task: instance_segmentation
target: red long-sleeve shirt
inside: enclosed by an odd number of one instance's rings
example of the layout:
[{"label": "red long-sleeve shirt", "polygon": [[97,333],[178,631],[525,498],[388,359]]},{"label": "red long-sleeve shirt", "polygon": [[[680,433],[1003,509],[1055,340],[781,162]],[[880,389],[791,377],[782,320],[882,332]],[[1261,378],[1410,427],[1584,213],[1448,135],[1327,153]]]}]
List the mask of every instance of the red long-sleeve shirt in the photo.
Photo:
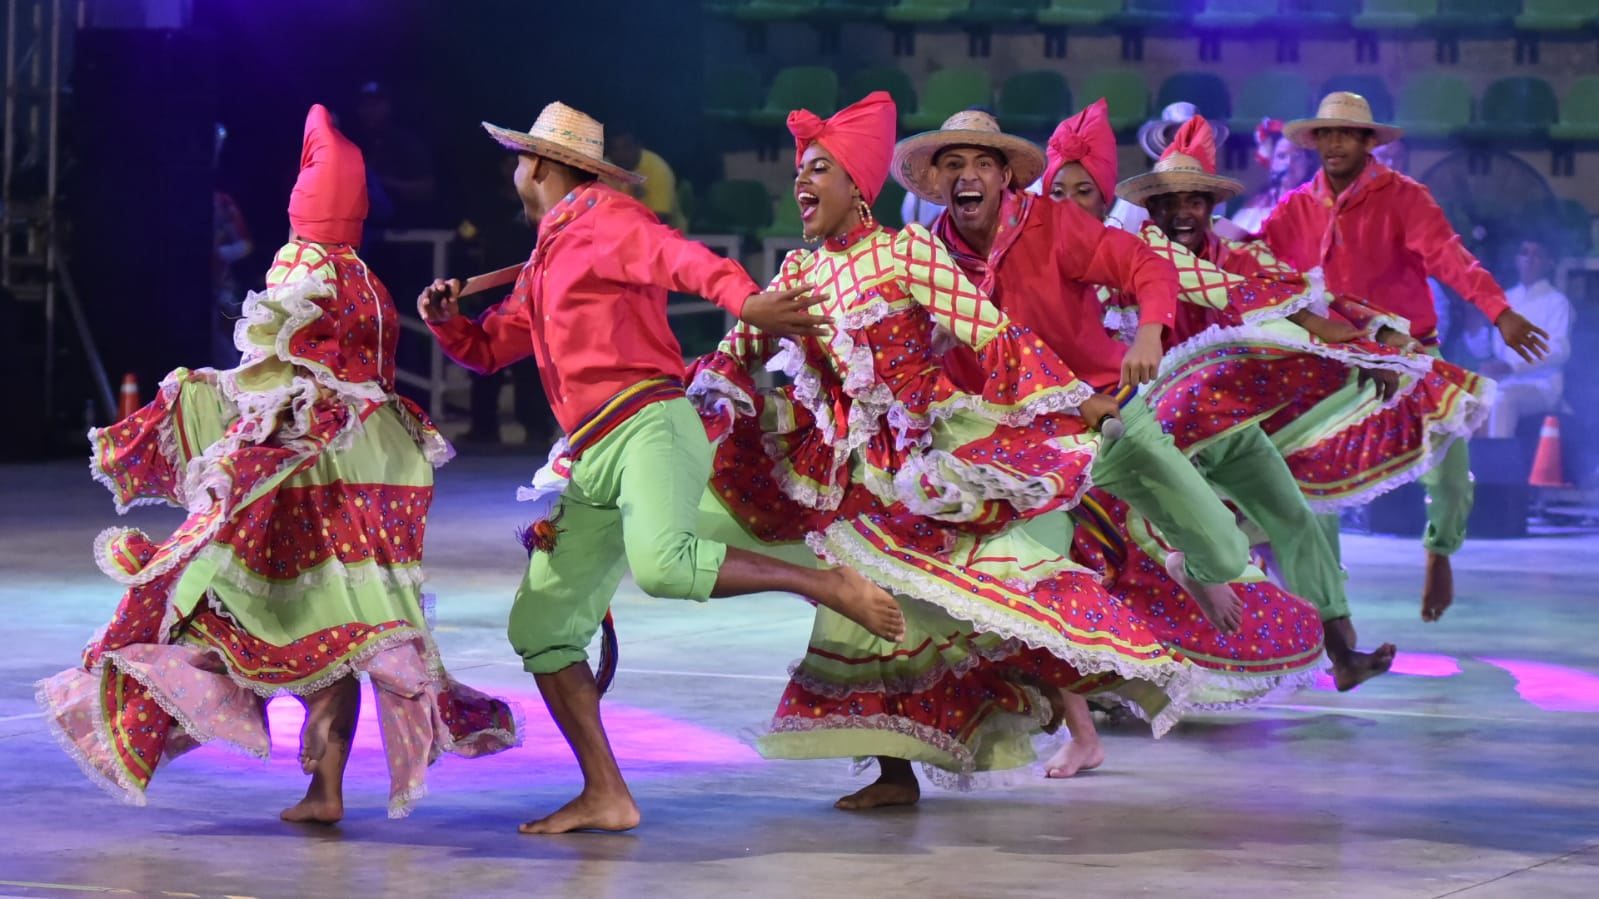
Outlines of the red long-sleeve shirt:
[{"label": "red long-sleeve shirt", "polygon": [[571,193],[540,222],[538,241],[510,296],[474,321],[461,315],[431,326],[448,356],[473,371],[491,373],[530,355],[535,356],[546,393],[558,423],[569,433],[588,415],[625,388],[654,377],[684,378],[682,351],[668,325],[666,291],[672,290],[699,295],[737,316],[747,298],[761,291],[740,265],[658,223],[656,216],[639,202],[601,183],[592,183]]},{"label": "red long-sleeve shirt", "polygon": [[1412,336],[1422,340],[1435,336],[1437,316],[1426,277],[1436,277],[1483,311],[1492,322],[1509,307],[1502,289],[1466,248],[1425,186],[1372,160],[1344,193],[1335,197],[1323,172],[1287,196],[1265,222],[1263,236],[1274,253],[1302,272],[1321,266],[1329,291],[1361,298],[1379,310],[1405,317],[1412,324]]},{"label": "red long-sleeve shirt", "polygon": [[1104,329],[1104,310],[1095,288],[1102,284],[1138,297],[1140,324],[1173,325],[1179,284],[1175,270],[1134,235],[1104,226],[1074,203],[1050,201],[1013,191],[1007,196],[1000,213],[1001,226],[986,260],[973,252],[944,213],[934,228],[970,280],[988,294],[992,302],[1015,321],[1031,329],[1068,364],[1078,378],[1103,393],[1117,387],[1127,347]]}]

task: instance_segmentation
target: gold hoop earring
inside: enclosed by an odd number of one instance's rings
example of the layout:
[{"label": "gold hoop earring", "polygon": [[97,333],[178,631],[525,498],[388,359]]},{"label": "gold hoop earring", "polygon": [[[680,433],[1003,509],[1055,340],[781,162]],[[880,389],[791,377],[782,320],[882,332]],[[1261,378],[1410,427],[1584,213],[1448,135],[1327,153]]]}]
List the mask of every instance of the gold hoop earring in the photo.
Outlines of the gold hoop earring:
[{"label": "gold hoop earring", "polygon": [[870,205],[862,198],[858,200],[858,214],[862,223],[869,227],[875,226],[875,222]]}]

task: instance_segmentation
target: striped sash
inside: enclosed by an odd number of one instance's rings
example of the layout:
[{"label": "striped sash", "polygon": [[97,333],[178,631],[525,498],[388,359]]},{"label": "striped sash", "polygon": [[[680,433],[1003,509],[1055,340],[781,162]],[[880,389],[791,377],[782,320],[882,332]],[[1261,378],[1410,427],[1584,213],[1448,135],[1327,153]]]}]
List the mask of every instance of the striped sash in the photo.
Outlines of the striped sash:
[{"label": "striped sash", "polygon": [[686,396],[682,382],[672,377],[660,377],[639,382],[619,392],[579,423],[567,437],[567,448],[570,458],[575,461],[587,450],[642,408],[652,403]]}]

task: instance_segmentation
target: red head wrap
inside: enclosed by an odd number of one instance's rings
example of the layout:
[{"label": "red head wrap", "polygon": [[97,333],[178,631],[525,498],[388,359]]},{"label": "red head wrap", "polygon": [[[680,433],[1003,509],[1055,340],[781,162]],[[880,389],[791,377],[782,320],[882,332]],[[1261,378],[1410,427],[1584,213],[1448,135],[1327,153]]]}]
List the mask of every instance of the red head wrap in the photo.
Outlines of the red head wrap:
[{"label": "red head wrap", "polygon": [[1108,106],[1105,99],[1101,98],[1058,125],[1047,144],[1047,164],[1043,179],[1043,189],[1046,197],[1056,176],[1067,163],[1081,163],[1107,202],[1114,201],[1118,170],[1116,138],[1108,120]]},{"label": "red head wrap", "polygon": [[791,111],[786,123],[796,142],[796,168],[808,146],[817,141],[843,168],[868,204],[875,202],[887,177],[896,137],[897,111],[892,97],[886,92],[876,91],[824,120],[807,110]]},{"label": "red head wrap", "polygon": [[1197,160],[1207,174],[1217,174],[1217,153],[1214,133],[1206,119],[1201,115],[1196,114],[1179,128],[1171,143],[1163,152],[1161,158],[1165,159],[1175,154],[1182,154]]},{"label": "red head wrap", "polygon": [[368,208],[365,165],[361,151],[336,128],[327,109],[319,104],[311,106],[305,122],[300,174],[291,194],[288,211],[295,234],[301,239],[325,244],[358,244]]}]

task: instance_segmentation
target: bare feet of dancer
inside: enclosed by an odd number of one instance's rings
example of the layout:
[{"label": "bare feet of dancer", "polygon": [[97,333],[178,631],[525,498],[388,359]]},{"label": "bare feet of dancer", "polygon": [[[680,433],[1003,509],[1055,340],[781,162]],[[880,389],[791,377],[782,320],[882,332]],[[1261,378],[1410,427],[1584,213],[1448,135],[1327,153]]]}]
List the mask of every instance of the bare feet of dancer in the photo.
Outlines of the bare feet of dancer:
[{"label": "bare feet of dancer", "polygon": [[1071,739],[1045,763],[1046,777],[1053,779],[1069,778],[1080,772],[1095,769],[1104,762],[1104,751],[1092,718],[1092,713],[1085,698],[1076,694],[1060,690],[1056,699],[1064,709],[1064,719]]},{"label": "bare feet of dancer", "polygon": [[1365,653],[1356,651],[1357,637],[1350,618],[1346,616],[1323,622],[1326,653],[1332,665],[1333,678],[1338,691],[1345,692],[1376,676],[1387,672],[1392,665],[1396,652],[1396,647],[1390,643],[1381,644],[1374,652]]},{"label": "bare feet of dancer", "polygon": [[578,831],[624,831],[638,826],[641,816],[619,769],[600,718],[598,690],[587,662],[577,662],[550,674],[535,674],[535,680],[551,714],[576,756],[583,774],[584,784],[581,794],[550,815],[521,824],[518,831],[525,834],[557,834]]},{"label": "bare feet of dancer", "polygon": [[303,771],[312,776],[306,795],[299,803],[280,813],[281,820],[299,823],[335,824],[343,818],[342,780],[352,744],[360,708],[360,685],[357,677],[349,676],[307,697],[298,697],[307,711],[301,734],[300,762]]},{"label": "bare feet of dancer", "polygon": [[712,591],[712,597],[736,596],[767,591],[783,591],[807,597],[855,622],[879,638],[896,642],[903,640],[905,628],[903,613],[893,596],[849,567],[819,570],[801,567],[750,551],[729,547]]},{"label": "bare feet of dancer", "polygon": [[1242,623],[1243,608],[1241,601],[1227,584],[1203,584],[1190,577],[1186,571],[1184,553],[1174,552],[1167,557],[1166,571],[1194,599],[1209,622],[1219,631],[1224,634],[1234,633]]},{"label": "bare feet of dancer", "polygon": [[835,808],[843,810],[862,810],[884,807],[914,805],[920,798],[920,787],[909,760],[879,756],[880,777],[872,784],[835,802]]},{"label": "bare feet of dancer", "polygon": [[897,643],[905,637],[905,624],[902,610],[892,595],[850,567],[834,568],[830,573],[837,578],[837,586],[829,597],[816,597],[818,602],[858,624],[877,637]]},{"label": "bare feet of dancer", "polygon": [[1423,591],[1421,617],[1424,622],[1437,622],[1453,602],[1454,590],[1451,561],[1448,556],[1430,552],[1427,556],[1425,581]]}]

